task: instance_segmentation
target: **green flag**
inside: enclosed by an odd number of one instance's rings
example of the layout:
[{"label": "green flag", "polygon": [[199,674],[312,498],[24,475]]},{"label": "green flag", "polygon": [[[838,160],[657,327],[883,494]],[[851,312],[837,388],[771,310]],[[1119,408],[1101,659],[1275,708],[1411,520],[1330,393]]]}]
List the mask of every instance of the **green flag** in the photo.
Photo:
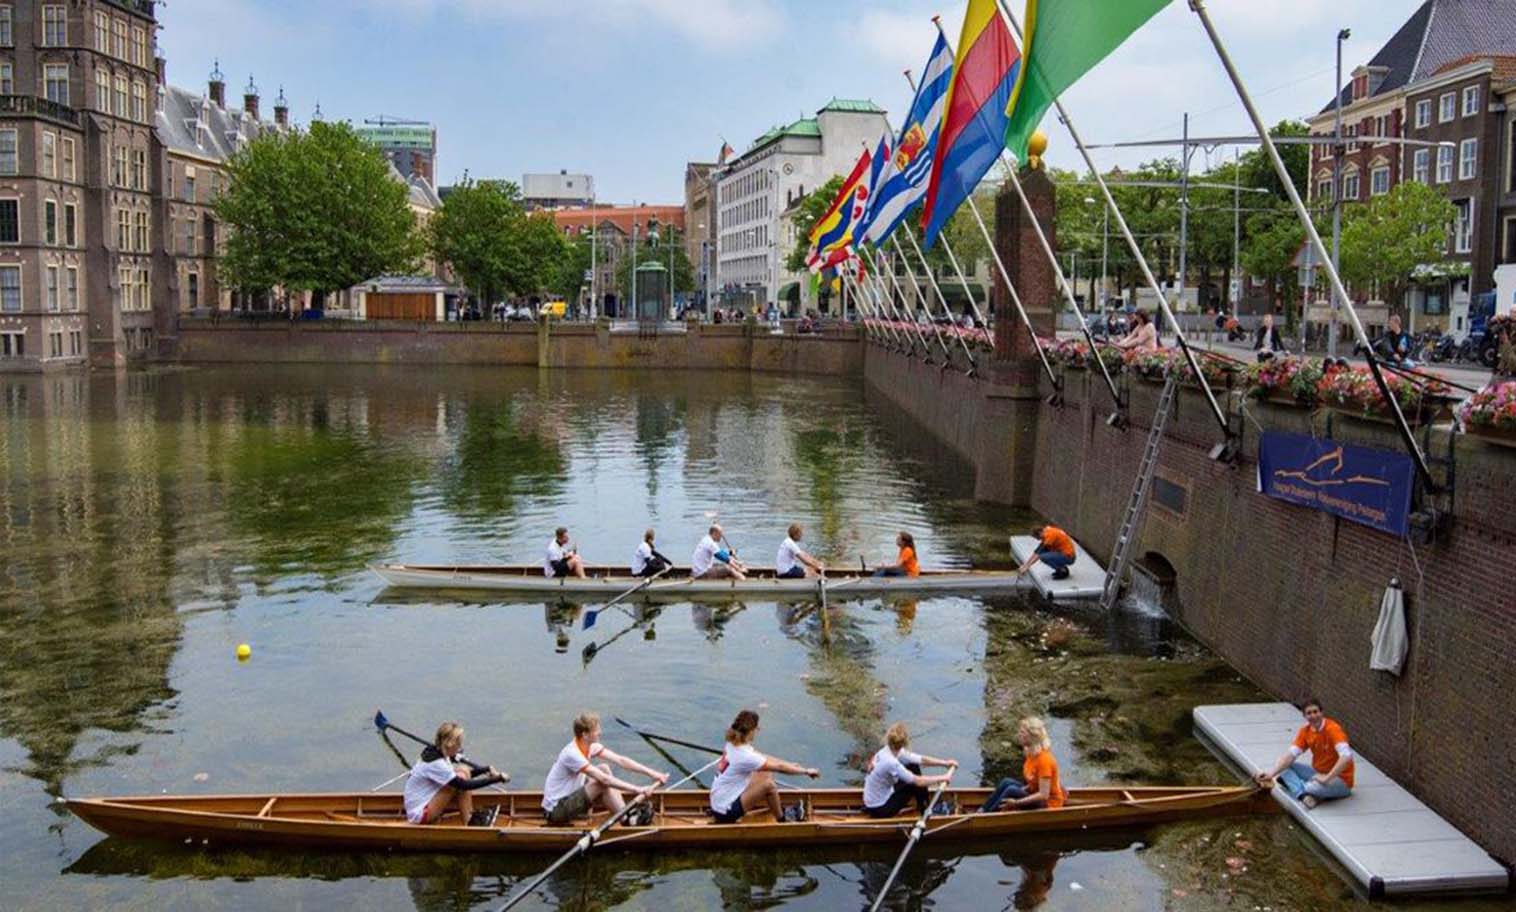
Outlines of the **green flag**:
[{"label": "green flag", "polygon": [[1022,68],[1007,107],[1008,119],[1004,142],[1020,162],[1026,160],[1028,141],[1055,99],[1129,37],[1171,0],[1026,0]]}]

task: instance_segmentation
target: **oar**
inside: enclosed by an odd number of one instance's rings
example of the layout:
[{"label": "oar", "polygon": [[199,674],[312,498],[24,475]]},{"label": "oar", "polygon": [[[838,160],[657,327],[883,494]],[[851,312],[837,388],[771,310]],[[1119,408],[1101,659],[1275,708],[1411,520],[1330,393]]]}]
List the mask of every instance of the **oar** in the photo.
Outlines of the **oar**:
[{"label": "oar", "polygon": [[[433,746],[433,742],[426,740],[391,723],[382,711],[375,711],[374,724],[381,734],[387,731],[394,731],[424,746]],[[508,773],[501,772],[502,782],[509,782],[511,778]]]},{"label": "oar", "polygon": [[[877,912],[908,856],[925,831],[926,824],[950,780],[946,780],[940,784],[932,794],[927,804],[909,834],[907,842],[885,882],[878,892],[874,901],[870,908],[870,912]],[[950,768],[949,777],[955,770]]]},{"label": "oar", "polygon": [[686,741],[655,733],[644,730],[618,716],[613,716],[614,721],[630,729],[644,738],[661,741],[712,754],[721,755],[725,753],[723,749]]},{"label": "oar", "polygon": [[[589,629],[595,622],[596,616],[599,611],[607,610],[634,594],[649,586],[661,576],[673,569],[671,563],[653,575],[642,580],[631,588],[622,593],[600,608],[589,609],[586,613],[583,625],[583,629]],[[588,646],[585,651],[590,652]]]},{"label": "oar", "polygon": [[587,665],[598,653],[602,649],[610,645],[634,629],[644,624],[649,623],[657,617],[659,609],[651,608],[647,617],[639,620],[634,617],[632,623],[617,632],[602,643],[592,641],[583,648],[581,656],[583,662]]},{"label": "oar", "polygon": [[[506,912],[518,904],[529,895],[559,868],[568,862],[588,851],[603,834],[607,830],[622,819],[626,814],[647,798],[647,794],[639,792],[632,800],[626,803],[624,807],[601,824],[583,835],[572,848],[508,900],[496,912]],[[713,760],[705,766],[662,790],[669,792],[717,764],[720,760]]]}]

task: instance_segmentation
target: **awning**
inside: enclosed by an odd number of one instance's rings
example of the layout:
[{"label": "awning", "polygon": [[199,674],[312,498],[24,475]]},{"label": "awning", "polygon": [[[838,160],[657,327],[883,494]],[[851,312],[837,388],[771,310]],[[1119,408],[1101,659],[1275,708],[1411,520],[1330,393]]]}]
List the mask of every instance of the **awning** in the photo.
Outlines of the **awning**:
[{"label": "awning", "polygon": [[798,303],[800,296],[800,287],[798,282],[793,281],[783,284],[778,290],[776,299],[782,301],[789,301],[793,303]]},{"label": "awning", "polygon": [[[945,301],[951,307],[967,306],[969,299],[962,284],[955,278],[945,281],[939,278],[938,283]],[[984,288],[980,283],[969,281],[967,285],[974,301],[984,308],[987,303],[987,296]]]}]

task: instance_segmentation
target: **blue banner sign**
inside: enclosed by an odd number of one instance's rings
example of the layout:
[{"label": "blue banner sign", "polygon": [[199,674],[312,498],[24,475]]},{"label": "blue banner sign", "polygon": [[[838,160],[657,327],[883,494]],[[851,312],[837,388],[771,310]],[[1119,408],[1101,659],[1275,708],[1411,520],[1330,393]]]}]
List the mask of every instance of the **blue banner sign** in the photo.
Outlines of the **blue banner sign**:
[{"label": "blue banner sign", "polygon": [[1261,493],[1292,503],[1332,513],[1345,519],[1400,536],[1406,536],[1414,477],[1414,465],[1408,455],[1298,434],[1264,431],[1259,447],[1258,488]]}]

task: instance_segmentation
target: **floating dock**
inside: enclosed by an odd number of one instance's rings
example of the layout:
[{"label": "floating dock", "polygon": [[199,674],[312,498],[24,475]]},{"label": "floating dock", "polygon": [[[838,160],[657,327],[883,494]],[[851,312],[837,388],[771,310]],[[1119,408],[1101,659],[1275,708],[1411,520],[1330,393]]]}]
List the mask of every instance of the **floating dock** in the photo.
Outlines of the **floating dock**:
[{"label": "floating dock", "polygon": [[[1509,886],[1509,871],[1466,836],[1387,776],[1355,750],[1355,789],[1350,797],[1309,810],[1276,787],[1273,798],[1333,856],[1371,898],[1414,895],[1505,891]],[[1192,711],[1197,731],[1250,777],[1269,768],[1287,749],[1303,722],[1300,711],[1287,702],[1200,706]]]},{"label": "floating dock", "polygon": [[[1069,578],[1054,581],[1051,568],[1040,562],[1034,565],[1028,574],[1041,593],[1050,600],[1078,600],[1097,599],[1102,595],[1106,573],[1097,561],[1081,546],[1075,541],[1076,558],[1070,569]],[[1034,552],[1039,542],[1031,536],[1013,536],[1010,540],[1011,552],[1018,565]]]}]

